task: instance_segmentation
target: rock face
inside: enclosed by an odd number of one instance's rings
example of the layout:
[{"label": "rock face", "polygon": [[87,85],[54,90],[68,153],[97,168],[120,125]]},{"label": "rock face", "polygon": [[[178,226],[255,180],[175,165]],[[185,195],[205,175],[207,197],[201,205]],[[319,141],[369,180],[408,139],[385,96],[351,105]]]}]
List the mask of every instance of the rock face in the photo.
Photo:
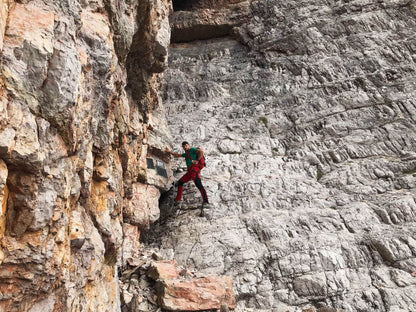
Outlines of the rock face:
[{"label": "rock face", "polygon": [[[0,5],[0,47],[2,55],[0,89],[0,236],[1,242],[0,263],[0,311],[121,311],[118,270],[127,263],[136,263],[140,232],[159,217],[158,198],[168,184],[169,165],[162,152],[170,135],[156,135],[152,133],[168,133],[160,106],[160,73],[166,65],[170,32],[168,21],[171,4],[167,1],[120,1],[116,0],[92,1],[23,1],[1,0]],[[146,165],[147,159],[157,161],[160,167],[149,169]],[[158,175],[155,170],[159,168],[165,170],[164,176]]]},{"label": "rock face", "polygon": [[227,276],[195,276],[190,272],[183,270],[179,272],[176,261],[158,261],[151,264],[149,270],[149,276],[153,278],[157,283],[156,288],[158,292],[158,298],[163,308],[172,311],[188,311],[215,310],[219,309],[223,306],[235,309],[235,299],[233,289],[233,281],[231,277]]},{"label": "rock face", "polygon": [[[0,0],[0,241],[0,311],[16,312],[35,311],[158,311],[154,283],[143,277],[146,267],[139,238],[165,258],[212,278],[184,275],[174,269],[166,273],[159,299],[164,310],[232,309],[235,305],[237,311],[316,311],[383,312],[416,311],[416,112],[415,99],[416,3],[412,0],[349,1],[207,0],[70,0]],[[199,215],[200,195],[192,184],[185,186],[183,209],[174,216],[171,207],[172,162],[163,150],[174,142],[178,149],[184,139],[205,150],[209,160],[201,175],[213,207]],[[170,29],[173,35],[167,64]]]},{"label": "rock face", "polygon": [[[415,4],[407,1],[292,1],[261,0],[252,2],[222,1],[212,9],[207,1],[197,1],[200,5],[179,8],[170,18],[176,43],[170,47],[169,66],[164,75],[164,104],[177,148],[184,139],[205,150],[209,165],[201,172],[213,208],[200,217],[197,208],[200,200],[197,189],[191,184],[185,189],[183,211],[153,230],[154,236],[147,241],[180,263],[207,273],[233,276],[238,311],[271,311],[334,310],[378,312],[416,310],[416,240],[416,173],[416,107],[414,102],[415,50]],[[220,31],[194,37],[209,21]],[[235,23],[231,12],[240,12],[243,19]]]}]

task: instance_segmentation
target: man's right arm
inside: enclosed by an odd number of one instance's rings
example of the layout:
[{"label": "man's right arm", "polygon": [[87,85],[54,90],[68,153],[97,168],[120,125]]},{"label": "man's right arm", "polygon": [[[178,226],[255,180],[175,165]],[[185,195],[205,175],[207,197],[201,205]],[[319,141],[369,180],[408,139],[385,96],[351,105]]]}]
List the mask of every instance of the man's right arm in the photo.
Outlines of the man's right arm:
[{"label": "man's right arm", "polygon": [[166,151],[171,155],[175,157],[182,157],[182,154],[175,153],[171,151],[168,147],[166,147]]}]

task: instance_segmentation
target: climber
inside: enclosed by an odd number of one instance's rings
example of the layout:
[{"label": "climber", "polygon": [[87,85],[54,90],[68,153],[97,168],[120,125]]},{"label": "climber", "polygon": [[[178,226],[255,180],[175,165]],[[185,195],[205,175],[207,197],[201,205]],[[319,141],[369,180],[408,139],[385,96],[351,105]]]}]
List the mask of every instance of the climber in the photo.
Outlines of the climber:
[{"label": "climber", "polygon": [[205,166],[205,161],[203,149],[191,147],[188,142],[184,141],[182,144],[185,153],[181,154],[172,152],[167,146],[166,149],[167,152],[175,157],[184,157],[186,161],[187,169],[187,173],[183,176],[182,176],[178,182],[178,188],[176,197],[175,202],[175,206],[179,208],[183,190],[183,185],[192,179],[197,187],[200,191],[203,199],[202,208],[209,208],[209,203],[206,191],[202,184],[200,176],[200,172]]}]

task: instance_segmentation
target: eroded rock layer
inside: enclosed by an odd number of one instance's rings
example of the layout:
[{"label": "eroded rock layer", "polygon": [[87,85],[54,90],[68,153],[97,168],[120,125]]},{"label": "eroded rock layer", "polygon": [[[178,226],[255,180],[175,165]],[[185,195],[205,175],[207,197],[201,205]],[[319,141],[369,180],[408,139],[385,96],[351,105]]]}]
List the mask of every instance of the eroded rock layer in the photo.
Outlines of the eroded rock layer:
[{"label": "eroded rock layer", "polygon": [[[206,272],[233,276],[238,310],[243,311],[297,311],[330,308],[348,311],[416,311],[416,273],[416,165],[415,46],[416,14],[414,1],[292,1],[263,0],[250,2],[224,1],[214,8],[202,5],[174,13],[170,19],[178,41],[196,40],[194,29],[210,24],[211,29],[229,29],[221,38],[173,44],[170,49],[169,67],[164,76],[164,103],[178,152],[183,139],[204,149],[208,157],[208,165],[201,173],[213,206],[202,218],[196,209],[200,200],[197,189],[191,184],[185,191],[183,211],[174,218],[168,218],[149,241],[180,263]],[[237,11],[244,20],[232,21]]]}]

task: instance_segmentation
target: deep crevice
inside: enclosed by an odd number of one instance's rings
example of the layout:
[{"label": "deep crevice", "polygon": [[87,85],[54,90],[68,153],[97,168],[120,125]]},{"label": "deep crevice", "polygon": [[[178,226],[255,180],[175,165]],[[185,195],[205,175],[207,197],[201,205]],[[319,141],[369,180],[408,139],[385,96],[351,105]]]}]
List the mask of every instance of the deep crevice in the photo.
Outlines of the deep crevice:
[{"label": "deep crevice", "polygon": [[203,40],[226,37],[230,35],[233,27],[230,25],[195,25],[194,27],[190,27],[185,29],[180,29],[173,27],[171,31],[171,43],[176,43],[189,42],[199,40]]},{"label": "deep crevice", "polygon": [[173,10],[176,11],[191,11],[196,9],[207,8],[213,8],[218,5],[218,0],[172,0]]},{"label": "deep crevice", "polygon": [[175,11],[181,11],[189,9],[189,8],[193,1],[189,0],[173,0],[172,3],[174,12]]}]

